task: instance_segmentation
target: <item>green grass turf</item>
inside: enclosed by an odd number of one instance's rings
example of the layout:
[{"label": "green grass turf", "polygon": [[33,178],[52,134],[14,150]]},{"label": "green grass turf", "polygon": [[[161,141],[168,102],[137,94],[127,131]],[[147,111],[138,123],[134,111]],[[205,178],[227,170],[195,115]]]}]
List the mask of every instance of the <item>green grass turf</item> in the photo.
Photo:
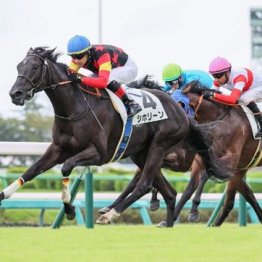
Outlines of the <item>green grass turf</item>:
[{"label": "green grass turf", "polygon": [[176,262],[190,261],[191,262],[209,262],[224,261],[222,262],[262,261],[261,258],[262,229],[261,225],[249,225],[246,227],[240,227],[236,224],[225,224],[220,228],[207,228],[204,224],[190,225],[182,225],[177,225],[173,228],[163,229],[156,228],[155,226],[131,226],[121,225],[97,226],[93,229],[86,229],[85,227],[73,226],[65,226],[55,230],[48,228],[0,228],[0,261],[13,262],[21,261],[26,262],[39,262],[43,261],[48,262],[70,262],[74,261],[79,262],[83,261],[90,262],[94,261],[99,262],[121,261],[150,262],[158,261],[165,262],[171,261]]}]

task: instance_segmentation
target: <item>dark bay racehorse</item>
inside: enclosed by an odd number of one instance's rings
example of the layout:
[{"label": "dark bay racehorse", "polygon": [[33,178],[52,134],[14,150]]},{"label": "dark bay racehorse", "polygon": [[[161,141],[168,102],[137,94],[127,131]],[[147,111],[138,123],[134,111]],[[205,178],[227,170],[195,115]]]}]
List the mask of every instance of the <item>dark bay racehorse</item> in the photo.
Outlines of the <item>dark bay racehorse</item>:
[{"label": "dark bay racehorse", "polygon": [[[233,208],[236,191],[241,193],[254,209],[260,221],[262,222],[262,211],[251,189],[243,179],[250,167],[262,165],[262,161],[256,162],[255,160],[259,157],[255,154],[260,142],[253,139],[252,132],[246,114],[238,107],[224,106],[226,105],[212,101],[203,99],[202,92],[210,92],[210,90],[197,89],[198,85],[191,85],[183,92],[190,98],[190,106],[196,111],[196,120],[201,123],[219,120],[219,123],[214,126],[213,131],[213,141],[212,148],[219,156],[222,164],[228,168],[234,170],[234,175],[228,182],[225,201],[222,211],[215,223],[215,226],[220,226]],[[190,181],[175,209],[175,213],[174,218],[176,219],[184,205],[190,198],[197,187],[197,192],[193,200],[193,205],[190,213],[189,220],[193,222],[198,219],[198,206],[200,202],[200,197],[206,182],[209,178],[205,171],[200,159],[193,162],[192,167]],[[186,145],[178,144],[171,155],[164,159],[162,167],[175,171],[184,171],[180,168],[184,166],[186,171],[188,171],[194,158],[194,154]],[[152,81],[145,81],[142,85],[151,88],[161,89],[162,87]],[[161,221],[160,225],[165,227],[165,221]],[[155,200],[157,191],[154,191],[153,198]],[[118,198],[121,200],[121,196]]]},{"label": "dark bay racehorse", "polygon": [[[262,159],[258,157],[261,152],[261,140],[254,140],[249,122],[245,112],[238,106],[228,106],[213,100],[209,100],[203,99],[203,94],[209,92],[213,92],[208,89],[202,88],[198,85],[191,85],[182,92],[189,97],[191,107],[197,111],[195,119],[200,123],[217,120],[221,120],[219,125],[214,130],[214,142],[212,146],[213,150],[220,156],[220,159],[224,165],[233,170],[233,175],[227,184],[225,201],[221,212],[215,222],[214,226],[220,226],[233,208],[234,204],[235,195],[237,191],[241,193],[254,209],[261,223],[262,223],[262,211],[254,195],[252,190],[247,184],[244,178],[249,168],[262,165]],[[197,212],[198,205],[200,202],[200,197],[205,183],[208,179],[206,175],[205,178],[201,180],[200,189],[193,202],[192,211]]]},{"label": "dark bay racehorse", "polygon": [[[62,164],[63,186],[62,198],[67,218],[74,219],[74,207],[69,204],[70,197],[68,177],[75,166],[96,165],[102,165],[109,162],[119,141],[122,129],[122,122],[119,114],[115,111],[105,90],[101,90],[101,96],[99,97],[82,91],[83,87],[79,84],[72,84],[68,81],[67,67],[63,64],[57,62],[58,54],[46,48],[40,47],[34,49],[30,49],[23,61],[18,64],[18,77],[10,92],[12,102],[18,105],[24,105],[25,101],[31,99],[36,92],[45,91],[53,106],[55,115],[53,130],[53,141],[47,150],[35,164],[31,167],[16,181],[3,190],[0,194],[0,201],[9,197],[24,184],[57,164]],[[201,156],[209,173],[221,179],[229,175],[224,173],[223,169],[216,165],[214,155],[210,153],[201,129],[193,122],[188,120],[182,109],[166,94],[157,90],[149,91],[161,100],[168,118],[162,121],[139,125],[133,127],[133,132],[123,158],[130,156],[133,161],[142,171],[141,175],[131,195],[109,212],[107,219],[111,219],[113,215],[118,215],[134,202],[150,190],[154,180],[156,187],[163,196],[167,204],[167,226],[173,226],[173,217],[176,195],[170,185],[163,187],[162,184],[167,184],[163,177],[159,174],[163,159],[174,147],[178,143],[190,134],[191,140]]]}]

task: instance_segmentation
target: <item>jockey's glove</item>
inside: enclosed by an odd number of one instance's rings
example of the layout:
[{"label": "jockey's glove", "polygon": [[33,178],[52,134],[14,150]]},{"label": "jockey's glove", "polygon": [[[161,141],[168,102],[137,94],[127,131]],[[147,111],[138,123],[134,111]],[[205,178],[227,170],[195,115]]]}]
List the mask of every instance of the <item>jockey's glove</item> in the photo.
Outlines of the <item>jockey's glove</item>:
[{"label": "jockey's glove", "polygon": [[70,75],[68,76],[70,81],[73,83],[81,83],[81,81],[82,81],[80,76],[79,75],[75,73],[70,73],[72,74],[68,74]]},{"label": "jockey's glove", "polygon": [[214,98],[214,93],[212,92],[208,92],[206,93],[202,96],[206,99],[210,99]]}]

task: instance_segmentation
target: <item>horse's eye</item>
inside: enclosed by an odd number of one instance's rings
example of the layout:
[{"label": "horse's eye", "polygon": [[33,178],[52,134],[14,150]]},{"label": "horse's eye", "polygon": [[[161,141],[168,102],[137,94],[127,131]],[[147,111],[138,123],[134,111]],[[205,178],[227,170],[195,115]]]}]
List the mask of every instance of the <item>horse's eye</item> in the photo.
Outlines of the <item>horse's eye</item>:
[{"label": "horse's eye", "polygon": [[36,64],[34,64],[33,67],[34,70],[38,69],[38,65]]}]

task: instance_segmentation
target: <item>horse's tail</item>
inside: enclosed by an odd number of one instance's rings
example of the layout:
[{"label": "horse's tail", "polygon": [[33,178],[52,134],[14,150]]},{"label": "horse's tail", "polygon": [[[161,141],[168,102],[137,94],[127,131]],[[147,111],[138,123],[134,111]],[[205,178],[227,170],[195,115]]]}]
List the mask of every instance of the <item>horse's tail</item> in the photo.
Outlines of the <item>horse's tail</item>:
[{"label": "horse's tail", "polygon": [[216,122],[212,122],[203,124],[198,124],[194,119],[190,118],[190,129],[188,139],[190,143],[196,151],[201,157],[205,165],[206,170],[209,176],[217,180],[224,181],[228,180],[232,176],[231,172],[219,164],[219,159],[217,155],[213,151],[210,147],[212,143],[213,138],[212,134],[212,130]]}]

